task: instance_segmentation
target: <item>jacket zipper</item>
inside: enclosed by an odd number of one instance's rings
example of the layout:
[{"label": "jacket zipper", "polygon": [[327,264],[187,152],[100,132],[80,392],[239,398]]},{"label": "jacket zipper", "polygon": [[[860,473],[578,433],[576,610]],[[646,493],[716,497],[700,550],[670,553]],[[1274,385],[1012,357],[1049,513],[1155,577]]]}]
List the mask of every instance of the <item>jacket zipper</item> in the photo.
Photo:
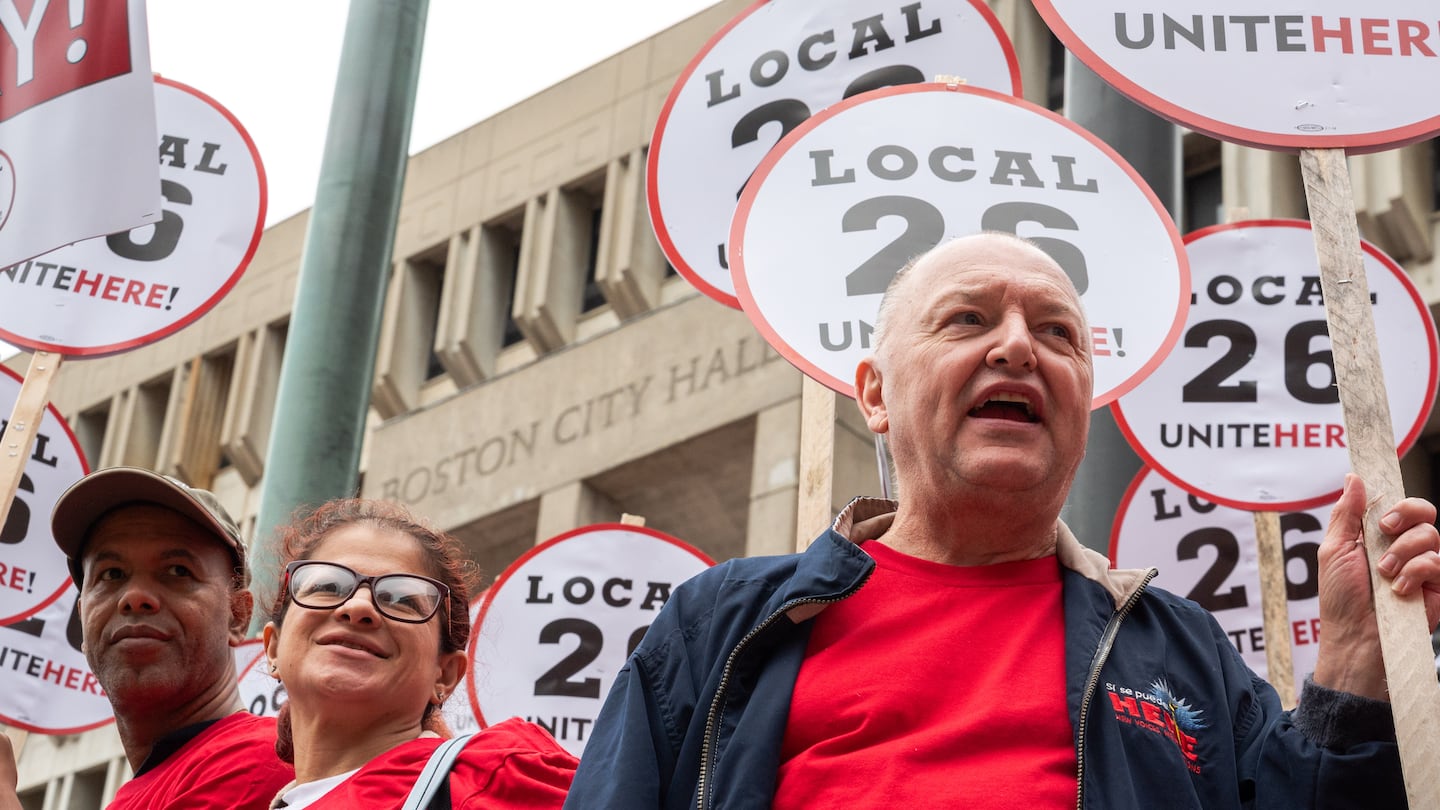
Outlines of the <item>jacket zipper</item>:
[{"label": "jacket zipper", "polygon": [[1080,709],[1076,744],[1077,764],[1077,795],[1076,810],[1083,810],[1086,730],[1089,708],[1099,682],[1100,674],[1110,652],[1121,623],[1139,600],[1149,583],[1158,573],[1157,569],[1151,568],[1146,573],[1139,586],[1112,615],[1102,636],[1088,675]]},{"label": "jacket zipper", "polygon": [[697,783],[696,810],[704,810],[708,806],[709,776],[718,743],[719,710],[723,703],[735,662],[749,642],[772,624],[780,617],[797,606],[805,604],[831,604],[842,600],[853,594],[866,582],[873,571],[873,566],[860,580],[847,590],[835,596],[823,598],[804,597],[791,600],[784,603],[750,631],[738,642],[726,659],[721,678],[707,714],[705,734],[701,752],[701,760]]}]

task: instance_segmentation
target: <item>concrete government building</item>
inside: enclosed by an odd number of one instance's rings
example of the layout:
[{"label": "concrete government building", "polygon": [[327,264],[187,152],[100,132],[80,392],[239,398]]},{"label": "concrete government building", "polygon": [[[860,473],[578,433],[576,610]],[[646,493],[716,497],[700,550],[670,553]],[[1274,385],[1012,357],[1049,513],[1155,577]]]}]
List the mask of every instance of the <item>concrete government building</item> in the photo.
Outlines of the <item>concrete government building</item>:
[{"label": "concrete government building", "polygon": [[[660,109],[676,77],[715,31],[750,3],[727,0],[409,158],[362,461],[362,495],[397,499],[462,539],[485,571],[495,575],[530,547],[570,528],[631,513],[721,559],[794,550],[802,376],[766,345],[744,315],[704,297],[669,268],[649,227],[644,190],[645,151]],[[71,425],[93,468],[130,464],[153,468],[215,491],[251,535],[259,503],[275,396],[309,215],[304,211],[266,230],[250,267],[228,297],[178,337],[110,358],[66,363],[51,398]],[[1440,297],[1435,259],[1437,182],[1432,141],[1350,161],[1362,234],[1404,265],[1432,311]],[[1221,221],[1223,212],[1244,207],[1253,218],[1306,216],[1297,157],[1249,149],[1190,133],[1183,137],[1184,232]],[[19,763],[21,801],[28,810],[89,810],[102,807],[130,774],[113,725],[75,736],[30,735]],[[1064,52],[1025,0],[988,0],[1016,47],[1028,100],[1062,110]],[[872,440],[852,404],[837,403],[834,494],[837,509],[852,495],[879,492]],[[1440,426],[1435,418],[1402,463],[1408,491],[1435,499]],[[22,353],[7,364],[23,375],[30,358]]]}]

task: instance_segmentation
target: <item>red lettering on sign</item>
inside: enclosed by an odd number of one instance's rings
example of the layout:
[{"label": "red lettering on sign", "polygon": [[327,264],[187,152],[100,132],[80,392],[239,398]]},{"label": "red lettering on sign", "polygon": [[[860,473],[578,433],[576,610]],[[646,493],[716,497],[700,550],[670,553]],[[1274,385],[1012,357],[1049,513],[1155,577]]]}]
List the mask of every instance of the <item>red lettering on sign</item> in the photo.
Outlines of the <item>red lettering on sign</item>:
[{"label": "red lettering on sign", "polygon": [[1319,618],[1313,618],[1308,620],[1295,620],[1292,624],[1294,643],[1297,646],[1319,642],[1320,622]]},{"label": "red lettering on sign", "polygon": [[1398,33],[1400,55],[1405,56],[1412,55],[1412,48],[1424,56],[1435,57],[1436,53],[1432,50],[1424,40],[1429,39],[1430,33],[1428,25],[1420,20],[1398,20],[1399,35]]},{"label": "red lettering on sign", "polygon": [[95,2],[85,3],[49,2],[37,19],[35,4],[9,1],[0,4],[0,100],[0,121],[7,120],[29,109],[78,89],[128,73],[131,69],[131,59],[127,1]]},{"label": "red lettering on sign", "polygon": [[1342,16],[1338,21],[1339,27],[1335,29],[1326,29],[1322,16],[1314,16],[1312,20],[1312,29],[1315,52],[1326,53],[1326,39],[1335,39],[1340,41],[1343,53],[1350,54],[1354,52],[1351,34],[1351,19]]},{"label": "red lettering on sign", "polygon": [[1387,29],[1389,20],[1371,18],[1361,18],[1362,48],[1366,55],[1390,55],[1394,52],[1388,45],[1389,33]]},{"label": "red lettering on sign", "polygon": [[1092,356],[1110,356],[1111,352],[1108,342],[1106,327],[1092,327]]}]

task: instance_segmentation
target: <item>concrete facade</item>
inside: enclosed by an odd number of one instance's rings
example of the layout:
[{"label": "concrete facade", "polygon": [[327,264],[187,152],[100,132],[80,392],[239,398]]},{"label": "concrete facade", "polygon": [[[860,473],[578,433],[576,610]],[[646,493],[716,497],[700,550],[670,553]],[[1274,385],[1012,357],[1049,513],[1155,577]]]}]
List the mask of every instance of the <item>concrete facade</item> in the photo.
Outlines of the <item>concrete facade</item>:
[{"label": "concrete facade", "polygon": [[[579,525],[635,514],[717,558],[787,552],[795,547],[801,423],[801,376],[766,345],[743,315],[706,299],[668,269],[649,229],[643,188],[645,148],[664,99],[681,70],[708,38],[749,2],[727,0],[409,159],[362,467],[362,495],[398,499],[464,540],[483,569],[493,576],[534,544]],[[279,366],[303,248],[306,212],[266,229],[252,264],[231,294],[181,335],[113,358],[65,363],[51,396],[74,430],[94,468],[128,463],[154,468],[214,490],[250,533],[258,506]],[[1362,232],[1405,265],[1432,310],[1440,298],[1433,246],[1436,236],[1434,145],[1428,142],[1351,161]],[[1182,230],[1207,225],[1242,207],[1252,216],[1304,216],[1296,157],[1231,146],[1191,134],[1185,140],[1188,210]],[[63,737],[29,736],[20,761],[20,791],[27,809],[100,808],[129,774],[113,728]],[[1056,47],[1028,1],[989,0],[1020,54],[1027,98],[1053,107],[1058,101]],[[853,406],[841,400],[835,417],[834,504],[879,490],[871,440]],[[1440,418],[1434,418],[1419,446],[1404,461],[1407,489],[1435,499],[1432,470],[1440,445]],[[23,374],[28,355],[8,362]]]}]

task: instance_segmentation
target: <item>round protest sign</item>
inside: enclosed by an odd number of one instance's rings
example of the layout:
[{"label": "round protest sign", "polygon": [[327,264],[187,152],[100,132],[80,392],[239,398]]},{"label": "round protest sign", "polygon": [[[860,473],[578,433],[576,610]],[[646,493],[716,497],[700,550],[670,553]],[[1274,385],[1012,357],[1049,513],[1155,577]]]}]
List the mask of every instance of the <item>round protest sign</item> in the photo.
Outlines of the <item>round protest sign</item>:
[{"label": "round protest sign", "polygon": [[[1215,226],[1186,236],[1194,290],[1182,342],[1158,369],[1113,406],[1120,429],[1146,463],[1183,488],[1219,504],[1250,510],[1298,509],[1334,501],[1351,463],[1310,225],[1302,220],[1265,220]],[[1435,396],[1437,360],[1435,328],[1428,309],[1406,272],[1372,245],[1364,243],[1364,260],[1395,441],[1401,455],[1415,442],[1423,428]]]},{"label": "round protest sign", "polygon": [[[57,600],[71,583],[65,556],[54,542],[50,526],[50,513],[62,493],[89,471],[79,444],[66,422],[52,404],[47,407],[40,421],[9,512],[0,528],[0,624],[6,624],[31,616]],[[0,417],[0,434],[13,412],[21,391],[22,379],[7,367],[0,366]]]},{"label": "round protest sign", "polygon": [[[1267,669],[1264,640],[1259,567],[1252,513],[1220,506],[1188,494],[1150,470],[1142,469],[1122,499],[1110,542],[1110,559],[1117,568],[1157,568],[1160,572],[1151,584],[1194,601],[1211,612],[1251,668],[1265,677]],[[1286,585],[1295,681],[1298,685],[1314,667],[1319,641],[1318,570],[1317,553],[1328,519],[1330,504],[1303,511],[1284,512],[1280,519],[1286,569]]]},{"label": "round protest sign", "polygon": [[202,316],[234,286],[256,249],[263,229],[266,194],[264,171],[253,142],[238,121],[218,103],[194,89],[157,77],[155,89],[163,215],[159,222],[109,236],[85,240],[0,270],[0,339],[28,348],[75,356],[98,356],[122,351],[165,338]]},{"label": "round protest sign", "polygon": [[0,722],[33,732],[49,734],[75,734],[114,721],[112,707],[91,671],[81,649],[83,640],[75,586],[68,583],[61,597],[30,618],[0,626]]},{"label": "round protest sign", "polygon": [[249,712],[258,716],[276,717],[287,698],[284,687],[269,671],[262,640],[258,639],[249,639],[234,649],[241,702]]},{"label": "round protest sign", "polygon": [[1261,147],[1286,148],[1346,148],[1350,153],[1374,151],[1422,139],[1440,130],[1440,99],[1415,90],[1440,81],[1440,22],[1432,0],[1374,0],[1361,6],[1351,0],[1194,0],[1157,4],[1123,0],[1101,3],[1090,0],[1035,0],[1035,7],[1064,45],[1111,85],[1153,111],[1180,124],[1224,140]]},{"label": "round protest sign", "polygon": [[778,140],[815,112],[843,99],[879,87],[929,81],[938,74],[961,76],[971,85],[1017,95],[1021,92],[1018,63],[1007,36],[988,6],[980,0],[926,0],[901,4],[885,0],[828,0],[824,3],[756,2],[721,29],[683,71],[666,100],[652,136],[648,158],[647,195],[651,221],[663,251],[678,272],[709,297],[732,307],[739,307],[729,269],[726,243],[737,196],[763,157]]},{"label": "round protest sign", "polygon": [[563,747],[579,757],[615,675],[678,584],[713,564],[713,560],[684,542],[648,528],[618,524],[596,524],[559,535],[534,548],[508,567],[486,594],[470,646],[470,698],[482,727],[517,716],[545,727]]},{"label": "round protest sign", "polygon": [[1033,240],[1065,270],[1082,296],[1094,339],[1094,407],[1102,406],[1128,390],[1157,365],[1179,336],[1190,292],[1188,268],[1178,231],[1151,190],[1113,150],[1073,123],[1025,101],[981,89],[925,83],[877,90],[827,109],[796,128],[762,163],[742,197],[731,231],[731,267],[744,311],[775,350],[815,380],[851,397],[856,364],[867,354],[882,293],[902,264],[947,238],[987,230],[1011,232]]}]

